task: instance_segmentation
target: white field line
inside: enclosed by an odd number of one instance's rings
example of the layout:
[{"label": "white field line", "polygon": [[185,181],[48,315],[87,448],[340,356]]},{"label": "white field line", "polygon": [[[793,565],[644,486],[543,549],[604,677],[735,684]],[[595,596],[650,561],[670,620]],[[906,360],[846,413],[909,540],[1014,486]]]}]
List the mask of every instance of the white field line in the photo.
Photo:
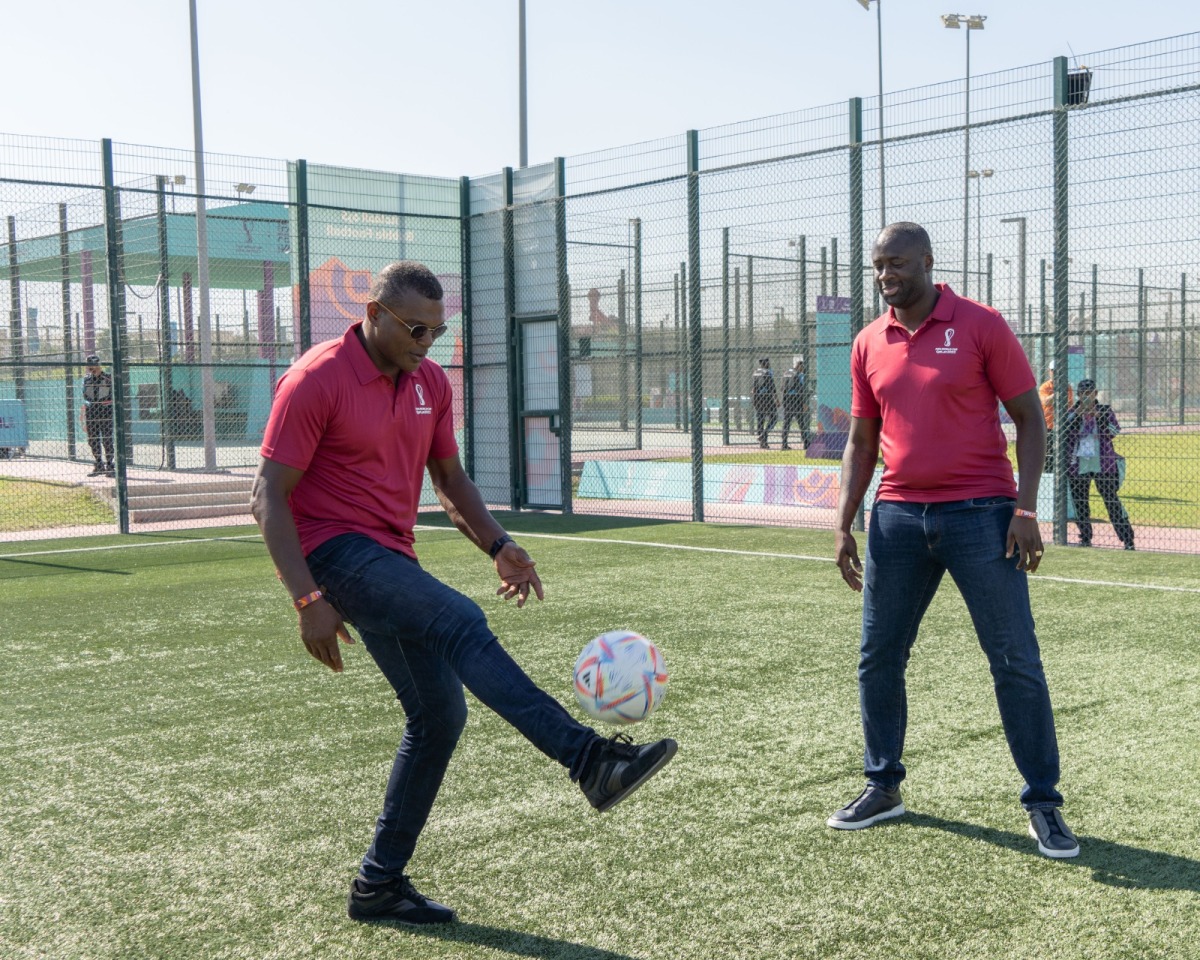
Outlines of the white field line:
[{"label": "white field line", "polygon": [[[832,564],[833,558],[820,556],[662,543],[661,542],[509,531],[516,537],[619,545],[753,557],[796,560]],[[203,543],[251,540],[261,540],[261,533],[228,537],[220,537],[86,547],[4,554],[0,554],[0,560],[28,557]],[[1041,574],[1036,574],[1030,578],[1032,582],[1044,581],[1079,585],[1200,594],[1200,588],[1193,588],[1154,584],[1080,579]],[[438,526],[416,525],[414,529],[424,532],[444,532],[458,534],[455,530]]]}]

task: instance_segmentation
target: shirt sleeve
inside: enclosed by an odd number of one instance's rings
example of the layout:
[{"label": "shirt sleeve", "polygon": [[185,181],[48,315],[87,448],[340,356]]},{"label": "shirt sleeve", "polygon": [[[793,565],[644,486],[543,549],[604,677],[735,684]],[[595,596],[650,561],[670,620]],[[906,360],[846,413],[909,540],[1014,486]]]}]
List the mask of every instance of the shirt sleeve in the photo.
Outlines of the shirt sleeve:
[{"label": "shirt sleeve", "polygon": [[1030,364],[1018,339],[1001,315],[989,311],[988,316],[990,326],[983,351],[986,377],[1000,400],[1005,402],[1038,386]]},{"label": "shirt sleeve", "polygon": [[302,372],[289,372],[280,379],[260,450],[262,456],[296,469],[306,470],[328,425],[330,406],[320,386]]},{"label": "shirt sleeve", "polygon": [[853,417],[864,419],[879,419],[882,414],[880,405],[870,385],[866,370],[865,330],[856,337],[852,347],[851,358],[851,369],[852,391],[851,413]]}]

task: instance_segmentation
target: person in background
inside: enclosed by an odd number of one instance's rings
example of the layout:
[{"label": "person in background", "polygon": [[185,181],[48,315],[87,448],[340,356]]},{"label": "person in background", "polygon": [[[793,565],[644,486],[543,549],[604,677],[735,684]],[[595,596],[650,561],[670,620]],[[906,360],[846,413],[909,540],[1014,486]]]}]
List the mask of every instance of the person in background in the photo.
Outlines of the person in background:
[{"label": "person in background", "polygon": [[781,440],[781,450],[789,450],[789,432],[792,419],[796,421],[801,437],[803,447],[807,450],[810,440],[810,405],[811,385],[806,375],[804,357],[796,356],[793,362],[793,367],[784,375],[781,386],[783,413]]},{"label": "person in background", "polygon": [[100,357],[96,354],[91,354],[84,358],[87,372],[82,387],[84,421],[88,441],[94,460],[94,467],[89,476],[114,476],[113,382],[111,375],[103,371]]},{"label": "person in background", "polygon": [[1092,526],[1090,514],[1090,487],[1093,480],[1103,500],[1115,532],[1127,550],[1134,550],[1134,534],[1128,515],[1118,495],[1121,482],[1119,458],[1114,448],[1113,437],[1120,432],[1118,420],[1110,405],[1098,403],[1096,383],[1089,377],[1078,382],[1077,400],[1070,409],[1063,423],[1063,441],[1069,452],[1067,473],[1081,545],[1088,548],[1092,542]]},{"label": "person in background", "polygon": [[[338,641],[351,642],[345,623],[355,625],[368,652],[395,691],[407,719],[373,838],[348,895],[347,914],[354,920],[392,920],[413,926],[454,922],[456,911],[417,892],[406,871],[468,717],[464,686],[566,771],[594,808],[603,812],[616,805],[662,768],[675,754],[678,744],[669,738],[639,747],[622,734],[607,740],[574,719],[556,700],[537,687],[499,643],[479,605],[423,569],[414,550],[414,528],[425,472],[453,524],[490,559],[501,582],[497,594],[522,606],[532,592],[541,601],[544,591],[533,560],[494,518],[459,460],[450,381],[441,366],[427,356],[435,340],[446,332],[442,284],[426,266],[406,260],[384,268],[373,283],[361,318],[344,335],[307,350],[280,378],[265,431],[251,505],[269,553],[297,611],[299,635],[310,655],[336,673],[344,669]],[[514,752],[511,763],[525,764]]]},{"label": "person in background", "polygon": [[[1054,428],[1055,424],[1054,401],[1054,362],[1050,361],[1048,368],[1048,378],[1039,388],[1038,392],[1046,427],[1046,453],[1043,472],[1048,473],[1053,472],[1054,466]],[[1073,403],[1073,396],[1070,384],[1067,383],[1067,403],[1068,407]]]},{"label": "person in background", "polygon": [[778,395],[768,356],[759,359],[759,365],[752,376],[751,398],[756,413],[757,429],[760,449],[768,449],[768,434],[777,419]]}]

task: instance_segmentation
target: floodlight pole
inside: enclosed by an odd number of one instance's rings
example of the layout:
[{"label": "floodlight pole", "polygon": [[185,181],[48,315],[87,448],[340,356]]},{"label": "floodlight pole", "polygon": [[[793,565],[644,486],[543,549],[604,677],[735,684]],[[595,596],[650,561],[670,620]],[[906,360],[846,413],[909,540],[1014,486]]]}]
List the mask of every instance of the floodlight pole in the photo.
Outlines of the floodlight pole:
[{"label": "floodlight pole", "polygon": [[528,166],[527,85],[526,28],[526,5],[525,0],[518,0],[519,16],[519,166],[522,170]]},{"label": "floodlight pole", "polygon": [[209,273],[205,194],[204,154],[202,128],[196,0],[189,0],[191,59],[196,187],[197,272],[199,284],[199,307],[198,328],[201,369],[201,409],[205,468],[213,471],[216,467],[216,450],[214,401],[215,387],[212,365],[209,290]]},{"label": "floodlight pole", "polygon": [[967,294],[969,270],[969,189],[971,164],[970,147],[970,35],[972,30],[984,28],[985,15],[944,14],[941,18],[945,28],[956,29],[966,26],[966,46],[965,104],[964,127],[964,168],[962,276],[962,293]]},{"label": "floodlight pole", "polygon": [[[878,149],[879,157],[880,225],[881,229],[887,225],[885,193],[884,132],[883,76],[882,41],[881,0],[874,0],[876,5],[877,23],[878,94],[878,122],[879,142]],[[871,0],[856,0],[869,13]]]}]

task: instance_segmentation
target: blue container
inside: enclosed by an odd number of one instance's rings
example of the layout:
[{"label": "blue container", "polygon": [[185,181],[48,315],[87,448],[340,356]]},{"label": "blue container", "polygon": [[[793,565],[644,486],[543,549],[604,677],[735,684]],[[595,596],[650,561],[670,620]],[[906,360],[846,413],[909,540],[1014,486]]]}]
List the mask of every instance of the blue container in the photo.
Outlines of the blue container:
[{"label": "blue container", "polygon": [[10,458],[24,453],[29,444],[28,429],[24,402],[12,399],[0,400],[0,458]]}]

